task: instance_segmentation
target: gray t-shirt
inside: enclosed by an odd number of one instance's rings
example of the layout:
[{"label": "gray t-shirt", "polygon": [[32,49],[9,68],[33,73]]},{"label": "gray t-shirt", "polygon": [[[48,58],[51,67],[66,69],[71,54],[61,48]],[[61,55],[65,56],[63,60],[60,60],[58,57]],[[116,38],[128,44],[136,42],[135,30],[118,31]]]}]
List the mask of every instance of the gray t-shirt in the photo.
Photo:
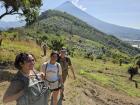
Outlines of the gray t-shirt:
[{"label": "gray t-shirt", "polygon": [[62,71],[67,71],[68,70],[68,66],[69,66],[73,65],[71,63],[71,61],[69,57],[65,57],[63,58],[59,57],[58,60],[58,61],[61,65],[62,69]]}]

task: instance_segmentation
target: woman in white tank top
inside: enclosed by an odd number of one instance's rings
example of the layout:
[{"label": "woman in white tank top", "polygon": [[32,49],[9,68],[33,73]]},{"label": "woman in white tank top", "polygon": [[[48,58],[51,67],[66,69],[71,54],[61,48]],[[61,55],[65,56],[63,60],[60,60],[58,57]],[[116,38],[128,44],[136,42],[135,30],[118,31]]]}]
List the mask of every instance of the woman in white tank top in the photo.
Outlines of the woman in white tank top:
[{"label": "woman in white tank top", "polygon": [[41,70],[43,72],[44,76],[45,79],[47,84],[52,92],[53,101],[53,105],[57,105],[58,100],[57,99],[60,89],[61,91],[62,92],[61,88],[62,89],[63,80],[62,79],[62,69],[60,64],[56,62],[58,57],[58,53],[55,51],[53,52],[52,52],[50,56],[50,60],[46,62],[43,63]]}]

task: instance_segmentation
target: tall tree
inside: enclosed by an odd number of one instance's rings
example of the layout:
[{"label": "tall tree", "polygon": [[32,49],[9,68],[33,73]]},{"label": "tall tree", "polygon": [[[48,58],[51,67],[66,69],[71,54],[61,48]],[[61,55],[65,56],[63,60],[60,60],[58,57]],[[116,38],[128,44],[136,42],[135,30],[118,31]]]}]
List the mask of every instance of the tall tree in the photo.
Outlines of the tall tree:
[{"label": "tall tree", "polygon": [[0,0],[1,7],[0,8],[1,9],[3,9],[4,7],[5,10],[3,14],[0,14],[0,18],[1,20],[4,16],[9,15],[13,15],[17,14],[21,16],[25,16],[25,20],[27,24],[28,25],[32,23],[36,20],[38,15],[39,15],[39,9],[42,3],[42,0]]}]

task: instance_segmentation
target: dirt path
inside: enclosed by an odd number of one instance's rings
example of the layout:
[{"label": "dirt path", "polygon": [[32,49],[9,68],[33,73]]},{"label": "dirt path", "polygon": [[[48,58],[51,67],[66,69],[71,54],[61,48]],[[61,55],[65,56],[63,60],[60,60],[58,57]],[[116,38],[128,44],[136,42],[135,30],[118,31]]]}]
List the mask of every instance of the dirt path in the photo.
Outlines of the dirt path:
[{"label": "dirt path", "polygon": [[78,76],[77,80],[73,80],[70,78],[69,77],[65,85],[65,91],[66,101],[63,101],[63,105],[140,105],[140,99],[136,98],[128,97],[130,96],[125,96],[122,94],[120,94],[116,92],[112,91],[98,85],[93,82],[79,76]]}]

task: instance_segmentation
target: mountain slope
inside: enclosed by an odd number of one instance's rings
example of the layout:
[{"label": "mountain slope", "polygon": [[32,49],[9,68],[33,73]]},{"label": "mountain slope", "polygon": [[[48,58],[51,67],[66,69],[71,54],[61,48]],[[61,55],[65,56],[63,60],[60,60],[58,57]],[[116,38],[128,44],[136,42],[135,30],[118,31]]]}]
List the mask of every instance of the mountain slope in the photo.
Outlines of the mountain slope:
[{"label": "mountain slope", "polygon": [[[104,33],[100,31],[95,28],[92,27],[86,23],[82,21],[77,18],[70,15],[69,14],[58,11],[52,10],[48,10],[50,11],[43,12],[39,19],[39,21],[36,25],[40,25],[35,27],[39,28],[37,29],[40,30],[45,31],[47,33],[52,33],[60,35],[65,32],[69,34],[76,35],[78,35],[84,38],[86,38],[99,43],[108,48],[118,49],[119,50],[128,54],[132,55],[136,54],[140,52],[138,49],[134,48],[127,44],[122,42],[122,41],[113,36],[109,36]],[[35,25],[34,26],[31,27],[33,28]]]},{"label": "mountain slope", "polygon": [[82,20],[86,22],[90,25],[108,34],[110,34],[122,39],[140,39],[140,30],[136,29],[129,28],[115,25],[107,23],[97,19],[98,18],[93,17],[89,15],[85,12],[81,10],[75,6],[70,2],[68,1],[56,8],[56,10],[60,10],[61,11],[66,12],[76,17],[77,17]]}]

